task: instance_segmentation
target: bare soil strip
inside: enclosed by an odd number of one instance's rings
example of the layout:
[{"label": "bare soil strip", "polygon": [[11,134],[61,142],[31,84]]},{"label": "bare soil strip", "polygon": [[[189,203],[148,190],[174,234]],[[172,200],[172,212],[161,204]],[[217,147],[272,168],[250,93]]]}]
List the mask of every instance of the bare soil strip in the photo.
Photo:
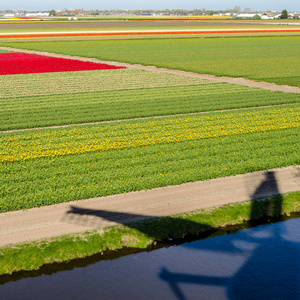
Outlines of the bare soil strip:
[{"label": "bare soil strip", "polygon": [[158,68],[154,66],[144,66],[137,64],[133,64],[123,63],[111,61],[104,61],[93,58],[86,58],[82,57],[65,55],[52,53],[29,50],[25,50],[13,48],[5,47],[0,47],[0,50],[4,50],[17,52],[21,52],[48,56],[55,57],[86,61],[104,64],[109,64],[117,66],[121,66],[129,68],[140,69],[148,71],[162,72],[172,74],[184,76],[197,78],[210,80],[218,82],[224,82],[232,84],[242,85],[252,87],[256,87],[268,90],[274,91],[278,91],[296,93],[300,93],[300,88],[296,87],[286,86],[282,85],[278,85],[271,83],[261,82],[257,82],[250,80],[242,78],[222,77],[218,77],[213,75],[205,74],[200,74],[196,73],[177,70],[173,70],[162,68]]},{"label": "bare soil strip", "polygon": [[4,213],[0,214],[0,246],[50,238],[61,235],[84,232],[90,230],[101,230],[105,227],[122,223],[126,223],[156,216],[163,216],[193,211],[205,208],[243,201],[260,197],[267,197],[278,193],[286,193],[300,190],[300,166],[292,166],[286,168],[257,172],[222,178],[154,189],[146,191],[142,191],[77,201],[27,210]]}]

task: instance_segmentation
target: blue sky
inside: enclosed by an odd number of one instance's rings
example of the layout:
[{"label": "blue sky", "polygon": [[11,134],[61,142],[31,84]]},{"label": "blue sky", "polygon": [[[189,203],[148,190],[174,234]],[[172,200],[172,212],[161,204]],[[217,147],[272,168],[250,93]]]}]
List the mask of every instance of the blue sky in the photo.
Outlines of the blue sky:
[{"label": "blue sky", "polygon": [[175,0],[167,0],[163,1],[157,0],[153,0],[150,2],[142,0],[100,0],[55,0],[47,1],[25,0],[14,0],[6,1],[4,0],[0,2],[0,10],[6,9],[19,10],[17,9],[36,10],[47,10],[52,9],[73,8],[96,9],[117,9],[115,8],[124,9],[167,9],[165,8],[174,9],[179,8],[188,9],[201,8],[217,10],[218,9],[223,9],[232,8],[239,5],[242,9],[246,8],[250,8],[253,10],[276,10],[281,11],[284,9],[291,11],[300,11],[300,0],[294,0],[285,1],[273,0],[214,0],[215,1],[207,0],[200,1],[192,0],[187,0],[183,1]]}]

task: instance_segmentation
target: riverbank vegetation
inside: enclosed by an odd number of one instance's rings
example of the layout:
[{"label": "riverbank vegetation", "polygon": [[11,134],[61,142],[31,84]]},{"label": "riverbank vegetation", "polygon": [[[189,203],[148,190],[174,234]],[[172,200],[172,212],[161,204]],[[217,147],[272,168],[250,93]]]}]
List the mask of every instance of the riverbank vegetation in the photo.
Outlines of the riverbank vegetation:
[{"label": "riverbank vegetation", "polygon": [[18,245],[8,246],[0,249],[0,275],[7,274],[12,274],[13,272],[35,270],[46,264],[50,264],[69,261],[73,259],[82,258],[96,254],[102,255],[105,251],[121,249],[124,247],[143,248],[161,241],[167,241],[171,239],[182,239],[187,235],[195,235],[211,233],[212,235],[226,233],[226,231],[219,230],[223,227],[228,229],[228,225],[235,225],[244,224],[248,221],[254,221],[263,218],[266,220],[280,220],[280,216],[288,216],[293,212],[299,212],[300,204],[300,192],[292,193],[270,197],[266,199],[261,199],[232,204],[200,211],[172,216],[158,218],[154,218],[124,225],[109,227],[100,231],[95,231],[71,235],[35,242]]}]

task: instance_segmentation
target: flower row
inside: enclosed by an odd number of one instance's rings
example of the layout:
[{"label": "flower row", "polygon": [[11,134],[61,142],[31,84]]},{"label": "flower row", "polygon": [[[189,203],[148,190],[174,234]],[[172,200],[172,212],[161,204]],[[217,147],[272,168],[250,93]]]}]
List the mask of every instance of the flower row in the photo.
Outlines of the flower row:
[{"label": "flower row", "polygon": [[283,108],[260,109],[245,111],[201,114],[185,117],[177,117],[156,119],[93,125],[93,126],[72,127],[63,129],[43,130],[10,134],[6,133],[1,134],[0,139],[0,162],[10,162],[45,157],[51,157],[65,155],[136,147],[150,145],[168,143],[173,143],[240,134],[244,134],[299,127],[300,125],[300,107],[294,106],[295,107]]},{"label": "flower row", "polygon": [[77,60],[39,55],[35,54],[21,53],[17,52],[0,53],[0,75],[22,74],[35,73],[58,72],[74,71],[91,70],[118,69],[126,67],[121,67],[105,64],[96,63]]},{"label": "flower row", "polygon": [[300,32],[300,29],[245,29],[247,30],[239,29],[234,30],[186,30],[162,31],[156,30],[158,31],[126,31],[104,32],[80,32],[58,33],[60,32],[54,33],[37,33],[15,34],[0,34],[0,38],[14,38],[19,37],[17,38],[36,37],[52,37],[87,36],[103,36],[126,35],[161,35],[184,34],[219,34],[242,33],[267,33],[296,32]]}]

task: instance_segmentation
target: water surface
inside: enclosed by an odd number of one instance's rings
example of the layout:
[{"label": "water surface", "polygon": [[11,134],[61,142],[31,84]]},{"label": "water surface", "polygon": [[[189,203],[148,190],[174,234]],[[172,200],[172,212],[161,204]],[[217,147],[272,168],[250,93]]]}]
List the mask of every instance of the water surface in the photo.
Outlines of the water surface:
[{"label": "water surface", "polygon": [[0,299],[7,299],[171,299],[300,299],[300,257],[300,218],[244,230],[234,234],[220,236],[147,252],[135,254],[108,261],[101,261],[83,268],[76,268],[72,270],[59,272],[49,275],[43,275],[33,278],[25,278],[14,282],[10,282],[0,285]]}]

